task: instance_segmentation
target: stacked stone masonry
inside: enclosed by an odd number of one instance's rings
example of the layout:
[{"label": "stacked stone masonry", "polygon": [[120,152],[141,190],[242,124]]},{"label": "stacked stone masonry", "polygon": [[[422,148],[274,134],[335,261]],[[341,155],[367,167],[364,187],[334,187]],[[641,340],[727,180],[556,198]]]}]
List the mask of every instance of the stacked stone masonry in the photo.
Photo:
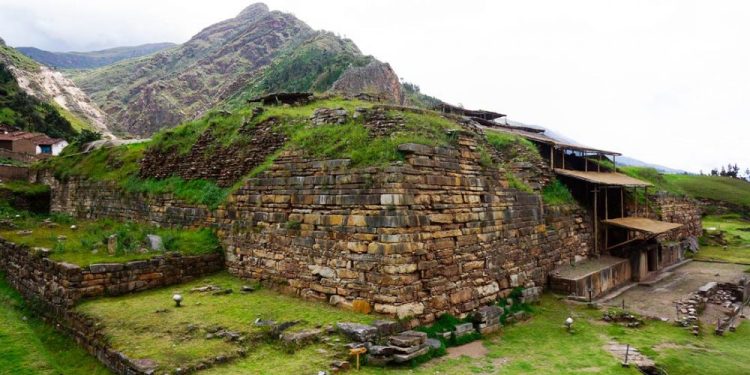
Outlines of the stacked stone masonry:
[{"label": "stacked stone masonry", "polygon": [[[383,168],[349,169],[349,160],[312,160],[292,150],[282,154],[265,174],[248,180],[229,200],[225,206],[213,212],[207,208],[190,205],[168,196],[152,196],[125,193],[114,184],[75,179],[59,182],[46,171],[38,172],[37,180],[52,185],[52,210],[87,218],[110,217],[143,221],[162,226],[218,226],[227,254],[226,266],[234,274],[275,284],[290,292],[344,306],[366,303],[379,312],[402,316],[414,316],[427,323],[444,312],[462,315],[508,293],[513,287],[544,287],[548,273],[559,265],[591,255],[591,219],[579,206],[546,207],[538,196],[509,189],[501,169],[481,166],[475,137],[460,131],[457,147],[437,148],[413,144],[401,145],[406,161]],[[692,200],[660,195],[654,198],[655,218],[687,224],[662,240],[677,241],[700,235],[700,211]]]},{"label": "stacked stone masonry", "polygon": [[154,257],[150,259],[120,263],[95,264],[85,267],[63,262],[58,262],[48,258],[48,252],[44,250],[35,250],[0,239],[0,269],[4,272],[9,283],[27,299],[41,302],[55,312],[61,314],[82,299],[103,296],[113,296],[186,282],[200,276],[219,271],[224,267],[222,254],[218,253],[194,256],[167,255]]},{"label": "stacked stone masonry", "polygon": [[683,224],[683,227],[669,233],[666,239],[674,241],[678,241],[690,238],[696,238],[702,236],[702,218],[700,206],[695,200],[684,197],[679,197],[663,194],[655,196],[652,202],[655,206],[658,213],[657,218],[664,221]]},{"label": "stacked stone masonry", "polygon": [[205,225],[211,219],[211,212],[206,206],[192,205],[184,202],[168,194],[155,196],[144,194],[128,193],[119,188],[116,183],[108,182],[100,182],[79,178],[71,178],[64,181],[60,181],[54,178],[49,171],[43,170],[34,175],[34,180],[51,186],[51,201],[50,208],[52,212],[67,213],[76,217],[89,219],[110,218],[125,220],[136,220],[159,226],[170,227],[196,227]]},{"label": "stacked stone masonry", "polygon": [[462,133],[455,148],[436,148],[413,144],[401,145],[406,161],[384,168],[350,169],[348,160],[311,160],[298,153],[286,152],[279,157],[269,171],[260,177],[249,179],[215,215],[220,229],[219,236],[225,246],[227,267],[235,275],[269,282],[297,294],[345,306],[365,302],[372,305],[375,311],[402,317],[413,316],[424,322],[432,321],[442,313],[464,314],[506,295],[514,288],[544,286],[548,273],[558,265],[579,257],[586,257],[592,247],[590,221],[585,212],[576,206],[546,207],[539,196],[509,189],[502,169],[481,167],[475,139]]}]

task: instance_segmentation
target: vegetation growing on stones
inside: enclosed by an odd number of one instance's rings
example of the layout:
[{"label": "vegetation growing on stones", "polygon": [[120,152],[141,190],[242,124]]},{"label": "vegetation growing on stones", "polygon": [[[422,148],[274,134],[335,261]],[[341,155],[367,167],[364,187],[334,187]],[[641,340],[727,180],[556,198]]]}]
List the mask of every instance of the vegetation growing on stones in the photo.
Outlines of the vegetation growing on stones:
[{"label": "vegetation growing on stones", "polygon": [[[259,124],[273,121],[270,130],[284,134],[288,140],[280,150],[300,150],[312,157],[338,159],[350,158],[354,167],[384,166],[404,158],[398,150],[398,144],[413,143],[435,146],[450,146],[455,140],[448,131],[460,129],[458,124],[433,112],[418,113],[386,111],[386,116],[397,117],[402,123],[387,135],[372,135],[362,117],[354,118],[358,108],[371,109],[375,103],[355,100],[344,100],[336,97],[318,100],[303,106],[266,106],[258,113],[257,107],[247,106],[233,112],[213,112],[199,119],[159,133],[149,142],[99,149],[83,154],[77,145],[71,145],[57,158],[41,162],[36,168],[50,168],[60,180],[77,177],[117,184],[127,192],[151,194],[170,194],[189,203],[203,204],[213,208],[218,206],[232,189],[231,183],[221,187],[215,179],[192,179],[174,175],[163,178],[144,178],[142,161],[146,152],[154,152],[158,157],[154,159],[164,164],[166,155],[186,155],[196,150],[198,140],[209,135],[209,145],[190,157],[208,161],[221,149],[246,149],[251,138],[259,136],[253,129]],[[348,112],[347,119],[343,124],[311,125],[310,118],[317,108],[343,108]],[[246,175],[257,175],[269,166],[278,153],[274,151],[255,165],[242,165],[247,168]]]},{"label": "vegetation growing on stones", "polygon": [[557,179],[555,179],[545,186],[542,190],[542,196],[546,204],[551,205],[555,205],[572,204],[576,202],[570,191],[564,184]]},{"label": "vegetation growing on stones", "polygon": [[[7,209],[0,213],[0,219],[12,224],[12,228],[0,230],[0,237],[4,238],[18,244],[49,249],[51,259],[85,266],[94,263],[123,262],[133,260],[150,258],[168,251],[189,255],[205,254],[220,251],[219,241],[211,229],[180,229],[158,228],[144,224],[132,222],[119,222],[111,219],[89,220],[75,220],[65,215],[54,215],[47,217]],[[147,238],[149,234],[158,235],[162,238],[163,249],[151,249]],[[113,242],[114,248],[110,249],[108,241],[112,235],[116,238]],[[75,224],[75,229],[70,226]]]}]

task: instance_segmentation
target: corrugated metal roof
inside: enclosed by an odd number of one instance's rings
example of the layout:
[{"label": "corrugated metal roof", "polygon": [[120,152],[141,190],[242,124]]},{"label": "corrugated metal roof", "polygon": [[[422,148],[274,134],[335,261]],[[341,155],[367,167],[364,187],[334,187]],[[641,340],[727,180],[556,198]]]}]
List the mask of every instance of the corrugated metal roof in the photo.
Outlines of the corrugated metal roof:
[{"label": "corrugated metal roof", "polygon": [[625,217],[615,219],[603,220],[602,223],[628,229],[655,234],[659,234],[664,233],[682,226],[682,224],[660,221],[639,217]]},{"label": "corrugated metal roof", "polygon": [[483,126],[484,129],[509,133],[524,137],[530,140],[552,145],[558,148],[563,148],[580,151],[585,151],[596,152],[604,154],[620,156],[621,154],[617,152],[604,150],[585,146],[568,139],[563,139],[563,137],[557,136],[547,130],[541,131],[534,129],[534,131],[524,130],[523,128],[510,125],[496,124],[498,125],[487,126]]},{"label": "corrugated metal roof", "polygon": [[652,184],[620,173],[612,172],[590,172],[560,169],[555,169],[555,173],[561,175],[593,183],[604,185],[608,185],[632,187],[639,187],[652,186]]}]

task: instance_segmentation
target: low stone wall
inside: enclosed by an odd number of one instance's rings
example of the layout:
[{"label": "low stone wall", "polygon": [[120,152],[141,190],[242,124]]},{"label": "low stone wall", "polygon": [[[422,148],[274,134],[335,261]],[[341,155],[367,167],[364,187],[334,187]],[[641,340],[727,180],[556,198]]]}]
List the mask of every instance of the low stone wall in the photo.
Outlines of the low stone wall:
[{"label": "low stone wall", "polygon": [[29,175],[29,167],[22,167],[6,165],[0,165],[0,180],[8,181],[9,180],[27,180]]},{"label": "low stone wall", "polygon": [[50,171],[42,170],[30,177],[32,181],[46,184],[51,187],[51,211],[65,213],[81,218],[93,219],[102,218],[111,218],[123,220],[135,220],[165,227],[193,227],[204,226],[210,220],[211,212],[206,206],[192,205],[175,198],[170,194],[155,196],[144,194],[134,194],[125,192],[114,183],[100,182],[77,178],[71,178],[62,182],[53,177]]},{"label": "low stone wall", "polygon": [[142,361],[132,360],[123,354],[109,347],[108,343],[108,339],[102,331],[102,326],[98,324],[96,320],[84,314],[70,310],[68,310],[53,316],[47,314],[48,320],[55,324],[57,328],[71,336],[79,346],[95,357],[106,367],[113,372],[117,374],[130,375],[153,374],[149,367],[150,363],[147,361]]},{"label": "low stone wall", "polygon": [[81,299],[102,296],[113,296],[186,282],[196,277],[223,270],[223,256],[218,253],[194,256],[167,255],[154,257],[148,260],[106,264],[94,264],[87,267],[82,267],[72,264],[54,261],[48,258],[48,253],[43,250],[35,250],[0,239],[0,270],[4,271],[8,282],[28,300],[43,304],[61,316]]},{"label": "low stone wall", "polygon": [[475,139],[459,134],[457,148],[439,148],[410,144],[399,147],[405,155],[404,164],[381,168],[351,169],[348,160],[312,160],[293,152],[282,154],[263,176],[249,179],[216,214],[220,238],[225,246],[228,270],[241,277],[261,280],[305,297],[326,300],[335,305],[347,306],[368,304],[377,312],[416,318],[425,324],[443,313],[464,314],[508,294],[515,287],[539,289],[546,284],[547,274],[560,263],[587,256],[592,248],[590,220],[579,206],[546,207],[537,195],[509,189],[503,169],[481,165]]}]

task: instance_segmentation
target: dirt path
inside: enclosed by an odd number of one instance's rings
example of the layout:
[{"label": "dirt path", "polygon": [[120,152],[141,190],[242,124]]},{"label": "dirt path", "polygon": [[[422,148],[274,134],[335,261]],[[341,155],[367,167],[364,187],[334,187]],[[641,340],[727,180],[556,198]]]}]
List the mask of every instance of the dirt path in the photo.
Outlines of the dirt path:
[{"label": "dirt path", "polygon": [[619,296],[605,303],[610,306],[621,306],[624,298],[626,308],[644,315],[663,318],[675,319],[675,309],[674,302],[686,296],[708,282],[714,281],[721,282],[736,282],[743,274],[747,266],[741,265],[693,261],[672,271],[672,275],[658,282],[652,286],[637,286],[630,289]]},{"label": "dirt path", "polygon": [[460,357],[465,355],[471,358],[481,358],[485,357],[488,353],[488,349],[484,345],[482,341],[478,340],[464,345],[448,348],[447,351],[448,352],[447,357],[452,359]]}]

